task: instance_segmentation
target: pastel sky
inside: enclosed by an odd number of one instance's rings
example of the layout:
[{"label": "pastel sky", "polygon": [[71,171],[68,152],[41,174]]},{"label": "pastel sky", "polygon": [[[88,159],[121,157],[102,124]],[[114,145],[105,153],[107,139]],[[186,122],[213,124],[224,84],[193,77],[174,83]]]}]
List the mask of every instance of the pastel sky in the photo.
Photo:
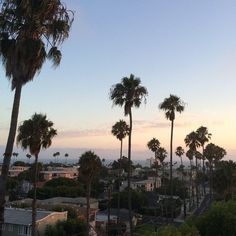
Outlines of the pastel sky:
[{"label": "pastel sky", "polygon": [[[186,135],[200,126],[207,126],[212,135],[212,142],[225,148],[228,153],[227,158],[233,159],[236,155],[236,51],[236,0],[200,0],[196,1],[182,0],[84,0],[64,0],[68,8],[75,12],[75,19],[69,39],[61,47],[63,58],[59,68],[53,69],[50,63],[44,65],[40,74],[23,88],[19,119],[19,123],[28,118],[35,112],[46,113],[49,119],[53,121],[58,131],[58,136],[54,139],[52,148],[43,154],[43,157],[49,157],[53,151],[58,150],[62,153],[67,152],[73,157],[78,157],[83,150],[91,149],[98,153],[102,158],[118,158],[119,144],[117,139],[110,134],[111,126],[120,119],[128,120],[123,114],[123,109],[119,107],[112,107],[112,103],[109,99],[109,90],[113,84],[120,82],[121,78],[132,73],[136,76],[141,78],[142,84],[147,87],[149,94],[146,104],[133,111],[134,124],[133,139],[133,159],[145,159],[153,155],[147,148],[146,143],[153,137],[158,138],[164,147],[169,151],[170,127],[170,122],[165,119],[163,112],[158,109],[158,105],[170,94],[177,94],[187,105],[184,113],[177,115],[174,133],[174,148],[179,145],[185,146],[183,141]],[[7,136],[13,97],[14,93],[10,91],[10,84],[5,77],[4,70],[1,66],[0,75],[0,89],[1,93],[0,106],[0,145],[4,148]]]}]

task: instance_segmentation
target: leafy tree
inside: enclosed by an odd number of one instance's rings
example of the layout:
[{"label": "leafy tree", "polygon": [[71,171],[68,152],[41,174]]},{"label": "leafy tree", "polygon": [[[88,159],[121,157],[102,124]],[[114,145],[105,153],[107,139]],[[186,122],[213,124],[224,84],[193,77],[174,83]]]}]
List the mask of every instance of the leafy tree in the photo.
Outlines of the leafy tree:
[{"label": "leafy tree", "polygon": [[236,163],[230,160],[231,161],[224,161],[216,162],[215,166],[215,170],[213,173],[213,188],[220,198],[226,201],[232,199],[233,193],[236,188]]},{"label": "leafy tree", "polygon": [[86,236],[88,235],[86,229],[86,224],[82,221],[78,219],[69,219],[66,221],[60,221],[55,225],[57,226],[47,226],[46,230],[45,231],[45,236],[69,236],[73,235]]},{"label": "leafy tree", "polygon": [[226,203],[224,202],[215,202],[207,212],[200,216],[194,219],[193,220],[193,221],[200,233],[200,235],[209,236],[216,236],[214,235],[223,236],[234,236],[236,233],[236,202],[234,201],[230,201]]},{"label": "leafy tree", "polygon": [[204,155],[207,160],[208,160],[210,172],[210,200],[212,200],[213,182],[213,166],[216,162],[220,160],[226,155],[226,151],[223,148],[216,145],[212,143],[211,143],[207,145],[204,151]]},{"label": "leafy tree", "polygon": [[0,57],[5,68],[6,76],[10,81],[12,90],[15,91],[9,132],[4,156],[0,180],[0,224],[4,223],[4,211],[6,184],[14,143],[16,133],[21,94],[22,86],[33,79],[36,73],[39,73],[46,59],[51,60],[55,66],[60,65],[61,55],[58,46],[68,37],[73,18],[72,12],[67,10],[60,0],[41,0],[27,1],[23,0],[13,1],[3,0],[0,4],[1,11],[0,22]]},{"label": "leafy tree", "polygon": [[57,131],[53,128],[53,122],[52,122],[48,120],[47,119],[46,115],[38,114],[35,113],[29,120],[25,120],[19,127],[18,129],[17,144],[21,146],[23,150],[29,149],[29,151],[35,158],[35,165],[33,186],[34,192],[32,204],[32,235],[35,236],[36,234],[36,187],[38,171],[38,157],[41,150],[41,149],[45,149],[50,147],[52,142],[53,137],[57,135]]},{"label": "leafy tree", "polygon": [[100,171],[102,164],[100,159],[95,153],[91,151],[87,151],[80,156],[79,161],[79,170],[80,174],[84,179],[86,183],[86,189],[87,209],[86,216],[87,228],[88,233],[89,231],[89,220],[90,206],[90,202],[91,186],[92,182],[96,176]]},{"label": "leafy tree", "polygon": [[[159,108],[165,112],[166,119],[171,121],[171,129],[170,148],[170,175],[171,193],[171,200],[173,195],[172,178],[172,174],[173,160],[172,155],[173,155],[172,151],[173,147],[173,132],[174,126],[175,114],[176,112],[180,113],[184,111],[184,104],[179,97],[174,95],[170,95],[169,97],[164,99],[164,100],[159,106]],[[173,211],[172,209],[171,221],[173,221]]]},{"label": "leafy tree", "polygon": [[131,188],[130,184],[131,170],[131,149],[132,127],[132,122],[133,124],[132,115],[132,110],[133,106],[138,108],[141,104],[143,99],[145,99],[148,93],[146,88],[142,86],[141,85],[141,81],[138,77],[137,79],[132,73],[129,77],[124,77],[121,82],[116,84],[112,86],[110,93],[110,98],[113,102],[114,105],[117,105],[123,107],[124,105],[124,114],[125,116],[129,116],[129,120],[128,149],[128,158],[129,162],[128,177],[128,189],[129,193],[128,197],[129,209],[129,219],[131,236],[133,235],[132,215],[131,213],[132,209],[131,200]]}]

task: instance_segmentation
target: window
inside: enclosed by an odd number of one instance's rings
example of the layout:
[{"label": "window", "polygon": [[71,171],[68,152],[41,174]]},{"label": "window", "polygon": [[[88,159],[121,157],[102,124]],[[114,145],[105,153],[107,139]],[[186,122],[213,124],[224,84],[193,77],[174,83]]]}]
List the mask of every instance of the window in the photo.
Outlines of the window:
[{"label": "window", "polygon": [[12,224],[8,224],[8,231],[13,231],[13,225]]},{"label": "window", "polygon": [[5,224],[0,224],[0,227],[3,232],[5,229]]},{"label": "window", "polygon": [[31,228],[27,226],[19,226],[18,229],[18,234],[21,235],[31,235]]}]

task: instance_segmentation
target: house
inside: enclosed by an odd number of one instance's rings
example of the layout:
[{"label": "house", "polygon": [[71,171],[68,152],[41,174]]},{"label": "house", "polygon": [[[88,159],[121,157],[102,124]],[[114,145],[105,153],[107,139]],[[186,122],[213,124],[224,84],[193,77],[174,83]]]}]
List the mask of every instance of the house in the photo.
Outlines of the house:
[{"label": "house", "polygon": [[[108,220],[108,211],[107,209],[102,211],[97,212],[96,219],[96,229],[105,231],[107,226]],[[129,217],[129,211],[126,209],[120,209],[120,214],[119,212],[120,220],[120,221],[123,226],[124,234],[126,231],[126,233],[130,232]],[[118,213],[118,209],[112,208],[110,210],[110,217],[111,223],[117,223]],[[132,212],[132,220],[134,227],[137,223],[137,219],[136,215]]]},{"label": "house", "polygon": [[46,181],[48,181],[52,179],[62,177],[67,178],[74,179],[78,178],[79,173],[77,165],[73,167],[48,167],[48,169],[40,172],[43,176],[43,179]]},{"label": "house", "polygon": [[11,177],[16,177],[21,173],[29,169],[29,167],[23,166],[11,166],[10,170],[9,168],[8,176]]},{"label": "house", "polygon": [[[2,226],[2,232],[3,232],[2,236],[14,236],[31,235],[32,214],[31,210],[22,209],[18,208],[5,208],[4,216],[5,222]],[[67,220],[67,213],[66,211],[62,212],[42,211],[37,211],[36,220],[36,227],[38,234],[38,236],[43,236],[47,225],[55,225],[58,221],[62,221]]]},{"label": "house", "polygon": [[[37,207],[41,209],[48,210],[52,210],[59,206],[66,209],[66,207],[68,207],[73,208],[76,212],[78,218],[81,219],[85,220],[86,219],[86,215],[87,203],[86,198],[82,197],[73,198],[65,197],[53,197],[55,198],[51,198],[42,200],[37,200]],[[97,211],[99,210],[98,205],[98,200],[93,198],[90,198],[90,224],[95,227],[95,220]],[[27,206],[31,206],[32,202],[32,199],[28,198],[29,199],[24,199],[8,203],[8,206],[22,206],[20,205]]]},{"label": "house", "polygon": [[[131,188],[135,190],[136,189],[144,189],[146,191],[153,191],[155,187],[155,182],[156,184],[156,188],[162,187],[161,186],[161,178],[157,177],[158,178],[154,177],[148,177],[148,179],[144,180],[135,181],[131,181]],[[127,181],[123,181],[121,187],[121,191],[123,191],[126,187],[127,189],[128,184]]]}]

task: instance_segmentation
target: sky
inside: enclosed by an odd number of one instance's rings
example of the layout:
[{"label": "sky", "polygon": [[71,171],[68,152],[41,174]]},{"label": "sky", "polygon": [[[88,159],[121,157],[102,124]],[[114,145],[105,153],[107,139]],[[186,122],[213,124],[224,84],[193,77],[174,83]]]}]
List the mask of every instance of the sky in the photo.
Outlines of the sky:
[{"label": "sky", "polygon": [[[19,124],[36,112],[45,113],[54,123],[59,135],[53,140],[52,147],[41,154],[41,158],[51,158],[53,152],[60,151],[62,155],[67,152],[71,158],[78,158],[85,150],[94,150],[101,158],[110,159],[118,158],[120,143],[111,133],[111,126],[120,119],[128,121],[128,117],[124,117],[123,108],[113,106],[109,98],[109,92],[112,85],[119,83],[124,76],[128,76],[132,73],[141,79],[142,85],[146,87],[148,91],[147,103],[141,105],[139,109],[133,109],[133,132],[132,159],[136,160],[149,158],[154,155],[147,149],[147,142],[154,137],[158,138],[162,146],[169,151],[170,129],[170,122],[166,120],[163,112],[159,110],[158,105],[171,94],[179,96],[186,104],[184,112],[176,116],[174,132],[174,148],[180,145],[186,149],[184,139],[187,134],[201,126],[206,126],[212,134],[212,142],[227,149],[227,159],[236,159],[236,93],[236,4],[235,0],[200,0],[196,1],[182,0],[112,0],[63,0],[67,7],[74,11],[74,20],[69,38],[60,47],[63,56],[60,67],[54,69],[50,63],[46,63],[39,74],[23,88],[19,118]],[[4,152],[9,126],[13,98],[14,94],[4,72],[4,68],[0,66],[0,90],[2,95],[0,101],[0,153]],[[15,148],[22,158],[26,156],[19,148]],[[127,151],[127,138],[124,142],[124,156]]]}]

